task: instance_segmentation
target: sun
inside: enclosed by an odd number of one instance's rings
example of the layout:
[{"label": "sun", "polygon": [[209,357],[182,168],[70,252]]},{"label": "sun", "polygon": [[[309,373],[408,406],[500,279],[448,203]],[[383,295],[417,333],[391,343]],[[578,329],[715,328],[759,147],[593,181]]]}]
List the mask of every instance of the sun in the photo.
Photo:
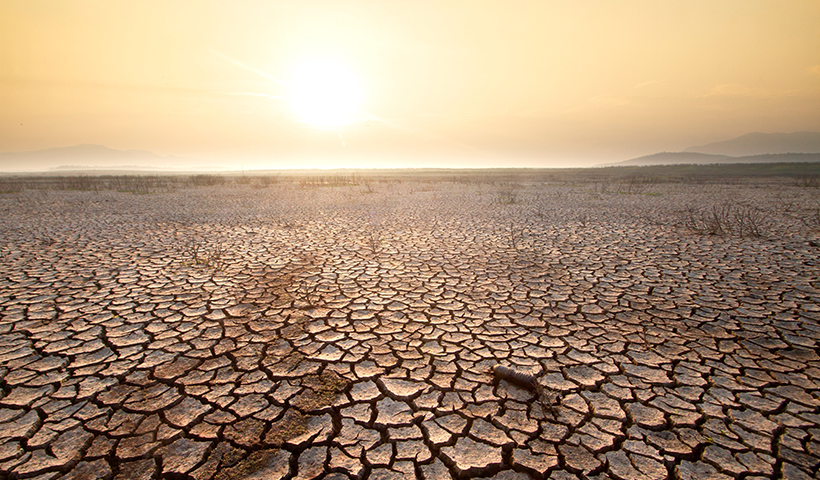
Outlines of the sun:
[{"label": "sun", "polygon": [[345,65],[335,60],[318,59],[303,62],[295,68],[289,84],[289,100],[293,109],[302,122],[319,127],[338,127],[346,125],[353,121],[358,110],[360,99],[360,90],[358,80]]}]

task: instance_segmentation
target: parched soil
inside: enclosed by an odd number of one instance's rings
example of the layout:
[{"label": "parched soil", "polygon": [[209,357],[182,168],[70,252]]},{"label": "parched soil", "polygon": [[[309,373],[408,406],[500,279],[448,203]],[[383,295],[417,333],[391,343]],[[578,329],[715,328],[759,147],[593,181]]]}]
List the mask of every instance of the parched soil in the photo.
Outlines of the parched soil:
[{"label": "parched soil", "polygon": [[[0,478],[75,479],[189,479],[486,478],[626,479],[817,478],[820,462],[820,235],[819,190],[770,181],[708,185],[652,184],[622,194],[598,185],[457,183],[409,181],[361,185],[229,184],[149,194],[31,190],[0,195]],[[537,389],[494,376],[497,364],[537,378]],[[717,221],[747,223],[711,234],[704,225],[715,211],[731,216]]]}]

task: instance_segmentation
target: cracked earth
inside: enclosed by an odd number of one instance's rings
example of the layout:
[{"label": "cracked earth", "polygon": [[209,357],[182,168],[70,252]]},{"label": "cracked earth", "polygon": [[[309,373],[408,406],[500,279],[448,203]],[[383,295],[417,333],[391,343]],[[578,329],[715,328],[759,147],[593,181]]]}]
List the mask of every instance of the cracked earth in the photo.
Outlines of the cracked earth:
[{"label": "cracked earth", "polygon": [[[324,187],[224,185],[153,194],[35,191],[0,195],[0,478],[73,479],[280,479],[405,478],[593,479],[816,478],[820,464],[820,274],[816,230],[799,221],[800,211],[817,205],[818,191],[786,185],[652,185],[651,195],[600,194],[591,185],[508,185],[406,182],[369,185]],[[682,206],[712,202],[748,203],[768,213],[764,237],[703,236],[677,225]],[[545,396],[493,376],[496,364],[537,376]]]}]

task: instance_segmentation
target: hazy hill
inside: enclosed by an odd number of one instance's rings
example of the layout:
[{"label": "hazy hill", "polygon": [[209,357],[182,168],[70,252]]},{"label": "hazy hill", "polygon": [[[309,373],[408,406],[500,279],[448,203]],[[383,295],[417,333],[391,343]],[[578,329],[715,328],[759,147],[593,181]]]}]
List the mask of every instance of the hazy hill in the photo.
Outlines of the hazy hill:
[{"label": "hazy hill", "polygon": [[99,145],[82,144],[76,146],[53,148],[32,151],[0,153],[0,170],[7,171],[28,172],[61,169],[79,170],[85,168],[95,169],[106,168],[152,169],[190,166],[191,160],[172,156],[161,156],[148,151],[136,150],[118,150]]},{"label": "hazy hill", "polygon": [[767,163],[793,163],[820,162],[820,132],[773,133],[769,134],[754,132],[730,140],[687,148],[681,152],[663,152],[605,165],[603,166],[631,166],[695,164],[699,165],[712,164]]},{"label": "hazy hill", "polygon": [[638,166],[661,165],[679,165],[690,164],[699,165],[722,164],[749,164],[772,163],[797,163],[820,162],[820,153],[795,153],[740,156],[736,157],[724,155],[717,155],[689,152],[664,152],[643,156],[625,161],[601,166]]},{"label": "hazy hill", "polygon": [[685,152],[661,152],[636,158],[621,162],[615,163],[609,165],[628,166],[657,165],[699,164],[708,164],[725,163],[727,159],[733,158],[727,156]]},{"label": "hazy hill", "polygon": [[820,132],[770,133],[770,134],[754,132],[729,140],[688,148],[683,151],[717,155],[726,155],[734,157],[768,154],[803,153],[820,153]]}]

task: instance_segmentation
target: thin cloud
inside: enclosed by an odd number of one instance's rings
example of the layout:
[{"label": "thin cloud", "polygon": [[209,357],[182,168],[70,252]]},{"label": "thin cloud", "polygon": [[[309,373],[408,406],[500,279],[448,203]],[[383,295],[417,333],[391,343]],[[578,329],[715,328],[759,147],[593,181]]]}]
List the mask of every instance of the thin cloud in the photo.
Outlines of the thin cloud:
[{"label": "thin cloud", "polygon": [[651,81],[646,81],[638,84],[633,87],[633,88],[637,89],[645,87],[656,84],[663,83],[663,81],[657,80],[649,80]]},{"label": "thin cloud", "polygon": [[704,97],[738,97],[761,98],[766,98],[780,96],[787,96],[793,92],[781,91],[777,91],[769,89],[757,87],[753,87],[741,84],[721,84],[712,88]]},{"label": "thin cloud", "polygon": [[812,75],[816,75],[820,76],[820,64],[807,68],[807,72]]},{"label": "thin cloud", "polygon": [[285,97],[278,95],[273,95],[264,93],[252,92],[232,92],[218,91],[213,93],[224,95],[233,96],[242,96],[261,97],[271,99],[284,99]]},{"label": "thin cloud", "polygon": [[257,68],[248,65],[242,62],[215,50],[210,50],[211,53],[218,57],[246,70],[256,74],[268,80],[272,81],[276,83],[284,86],[288,86],[288,83]]},{"label": "thin cloud", "polygon": [[388,128],[424,138],[441,142],[453,146],[473,152],[484,153],[481,149],[469,144],[457,141],[450,138],[448,136],[442,135],[415,127],[409,127],[386,119],[364,111],[359,111],[361,118],[385,125]]},{"label": "thin cloud", "polygon": [[587,103],[594,106],[605,107],[617,107],[631,104],[632,102],[629,97],[623,96],[595,96],[587,99]]}]

